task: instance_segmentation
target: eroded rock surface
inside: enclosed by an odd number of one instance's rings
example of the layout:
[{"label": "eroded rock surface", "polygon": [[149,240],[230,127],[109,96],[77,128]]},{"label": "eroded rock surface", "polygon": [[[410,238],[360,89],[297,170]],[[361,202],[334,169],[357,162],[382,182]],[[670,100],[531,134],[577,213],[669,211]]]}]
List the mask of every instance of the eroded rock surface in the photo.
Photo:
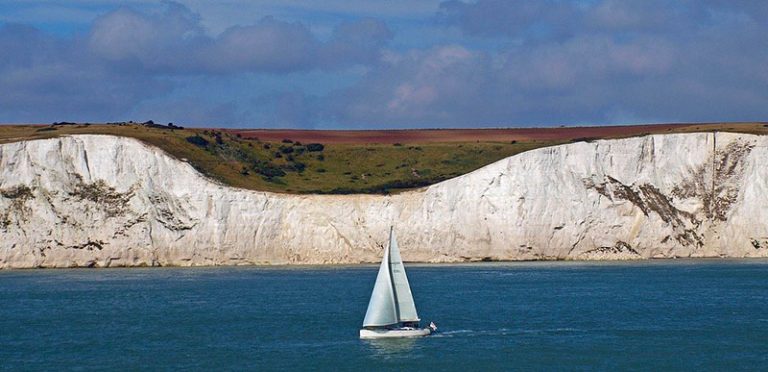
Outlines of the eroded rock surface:
[{"label": "eroded rock surface", "polygon": [[202,177],[190,166],[136,140],[109,136],[83,135],[0,145],[0,268],[42,267],[357,263],[378,261],[390,224],[395,224],[404,257],[409,261],[438,262],[550,259],[626,259],[688,257],[768,257],[768,189],[767,138],[744,134],[702,133],[646,136],[638,138],[583,142],[531,151],[491,164],[474,172],[421,190],[390,196],[366,195],[288,195],[242,190],[219,185]]}]

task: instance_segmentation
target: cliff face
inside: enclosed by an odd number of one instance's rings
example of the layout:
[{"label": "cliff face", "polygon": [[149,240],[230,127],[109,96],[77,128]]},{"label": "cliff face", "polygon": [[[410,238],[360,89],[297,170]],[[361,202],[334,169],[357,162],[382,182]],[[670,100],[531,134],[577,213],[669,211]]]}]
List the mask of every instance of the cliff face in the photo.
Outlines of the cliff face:
[{"label": "cliff face", "polygon": [[421,190],[390,196],[360,195],[345,196],[285,195],[241,190],[219,185],[202,177],[192,167],[136,140],[107,136],[84,135],[0,145],[0,268],[30,267],[358,263],[379,261],[390,223],[395,225],[404,258],[409,261],[452,262],[475,260],[584,259],[619,259],[689,257],[768,257],[768,165],[768,138],[743,134],[703,133],[668,135],[578,143],[530,151],[492,164],[471,173]]}]

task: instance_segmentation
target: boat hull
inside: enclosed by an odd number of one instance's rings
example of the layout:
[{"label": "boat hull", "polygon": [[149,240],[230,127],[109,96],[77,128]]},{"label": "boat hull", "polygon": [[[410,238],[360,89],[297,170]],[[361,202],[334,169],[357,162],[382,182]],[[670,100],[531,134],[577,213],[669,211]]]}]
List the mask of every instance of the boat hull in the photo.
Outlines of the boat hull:
[{"label": "boat hull", "polygon": [[410,338],[423,337],[428,335],[432,332],[427,327],[422,329],[360,329],[360,339],[374,339],[397,338]]}]

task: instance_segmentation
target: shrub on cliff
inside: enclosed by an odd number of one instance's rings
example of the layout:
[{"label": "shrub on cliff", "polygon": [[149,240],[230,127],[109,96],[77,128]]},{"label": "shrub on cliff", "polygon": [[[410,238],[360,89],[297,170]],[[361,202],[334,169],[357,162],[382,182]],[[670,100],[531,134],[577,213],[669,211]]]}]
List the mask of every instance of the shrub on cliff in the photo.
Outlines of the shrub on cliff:
[{"label": "shrub on cliff", "polygon": [[599,139],[600,138],[592,137],[577,137],[579,138],[575,138],[571,139],[571,142],[586,142],[590,143],[595,141]]},{"label": "shrub on cliff", "polygon": [[310,143],[305,146],[308,152],[316,152],[323,151],[324,149],[324,145],[319,143]]},{"label": "shrub on cliff", "polygon": [[292,171],[295,171],[300,173],[304,171],[306,168],[306,164],[297,161],[293,161],[293,162],[285,166],[285,169]]},{"label": "shrub on cliff", "polygon": [[259,174],[267,178],[280,177],[287,175],[284,171],[277,166],[271,163],[265,163],[261,162],[254,165],[254,170]]},{"label": "shrub on cliff", "polygon": [[187,141],[199,147],[205,148],[209,145],[209,141],[202,137],[198,135],[194,135],[196,136],[190,136],[186,138]]}]

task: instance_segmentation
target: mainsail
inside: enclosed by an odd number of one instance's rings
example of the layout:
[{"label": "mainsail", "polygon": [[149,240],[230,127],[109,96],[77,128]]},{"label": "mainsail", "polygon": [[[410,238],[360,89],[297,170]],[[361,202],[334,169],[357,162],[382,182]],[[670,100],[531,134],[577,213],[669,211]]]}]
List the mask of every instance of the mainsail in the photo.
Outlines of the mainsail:
[{"label": "mainsail", "polygon": [[398,317],[400,322],[410,322],[419,321],[410,287],[400,253],[393,229],[391,227],[390,236],[390,269],[395,291],[395,300],[398,312]]},{"label": "mainsail", "polygon": [[364,327],[393,325],[402,322],[419,321],[411,291],[394,234],[391,227],[389,244],[385,250],[363,324]]}]

